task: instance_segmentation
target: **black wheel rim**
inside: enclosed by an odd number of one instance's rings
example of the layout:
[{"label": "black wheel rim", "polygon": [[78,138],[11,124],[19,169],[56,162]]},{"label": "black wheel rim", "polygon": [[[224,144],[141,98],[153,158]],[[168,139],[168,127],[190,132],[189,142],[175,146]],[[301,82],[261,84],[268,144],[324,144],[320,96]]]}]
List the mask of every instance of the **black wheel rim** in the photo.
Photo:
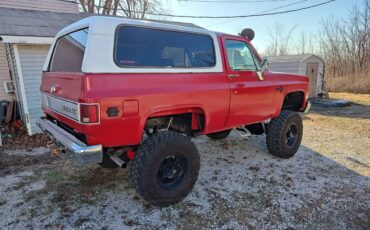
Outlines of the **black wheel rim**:
[{"label": "black wheel rim", "polygon": [[187,168],[187,164],[185,158],[179,156],[173,155],[169,155],[171,156],[166,157],[161,163],[158,170],[157,177],[159,185],[163,188],[168,190],[176,188],[178,185],[182,183],[185,177]]},{"label": "black wheel rim", "polygon": [[297,141],[298,137],[298,130],[297,126],[293,123],[291,124],[290,124],[287,130],[286,135],[286,143],[288,147],[293,147]]}]

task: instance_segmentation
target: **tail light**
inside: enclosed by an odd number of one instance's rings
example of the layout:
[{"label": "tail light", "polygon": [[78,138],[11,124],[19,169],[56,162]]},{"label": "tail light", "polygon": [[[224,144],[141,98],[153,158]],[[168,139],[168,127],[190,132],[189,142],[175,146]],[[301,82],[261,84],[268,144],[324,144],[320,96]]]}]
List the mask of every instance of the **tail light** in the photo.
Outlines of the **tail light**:
[{"label": "tail light", "polygon": [[80,121],[83,123],[98,123],[99,121],[99,108],[98,104],[80,104]]}]

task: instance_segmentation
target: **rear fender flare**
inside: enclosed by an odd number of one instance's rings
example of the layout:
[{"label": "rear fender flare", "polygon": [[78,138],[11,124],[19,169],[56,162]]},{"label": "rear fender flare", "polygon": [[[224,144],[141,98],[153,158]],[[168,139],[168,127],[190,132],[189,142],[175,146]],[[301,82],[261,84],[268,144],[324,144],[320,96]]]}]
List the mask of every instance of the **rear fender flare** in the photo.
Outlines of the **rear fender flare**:
[{"label": "rear fender flare", "polygon": [[140,124],[140,129],[143,133],[145,127],[146,121],[150,118],[155,117],[168,116],[181,114],[190,113],[197,113],[204,114],[204,118],[205,120],[204,124],[203,131],[206,130],[207,124],[207,113],[205,109],[202,106],[198,105],[181,105],[179,106],[165,106],[152,109],[147,112],[142,118]]}]

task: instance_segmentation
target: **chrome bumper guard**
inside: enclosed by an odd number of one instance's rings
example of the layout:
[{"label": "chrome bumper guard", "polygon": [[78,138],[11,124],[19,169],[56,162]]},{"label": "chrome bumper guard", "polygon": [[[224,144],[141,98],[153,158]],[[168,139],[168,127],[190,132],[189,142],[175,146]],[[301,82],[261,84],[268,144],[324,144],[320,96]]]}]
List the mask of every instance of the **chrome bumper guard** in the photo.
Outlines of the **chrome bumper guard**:
[{"label": "chrome bumper guard", "polygon": [[40,118],[36,123],[44,133],[51,137],[56,143],[59,146],[67,153],[71,153],[74,159],[83,164],[94,163],[101,163],[103,159],[103,152],[102,145],[98,145],[88,146],[66,131],[50,121],[45,118]]},{"label": "chrome bumper guard", "polygon": [[308,101],[305,109],[303,112],[304,113],[308,113],[311,107],[311,103],[309,102]]}]

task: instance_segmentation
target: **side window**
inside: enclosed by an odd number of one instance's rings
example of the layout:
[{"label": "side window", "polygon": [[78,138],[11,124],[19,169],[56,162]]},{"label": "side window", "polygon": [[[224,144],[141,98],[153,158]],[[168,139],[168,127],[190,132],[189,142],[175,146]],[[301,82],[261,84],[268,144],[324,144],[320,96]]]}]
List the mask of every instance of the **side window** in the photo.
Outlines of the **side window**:
[{"label": "side window", "polygon": [[188,62],[187,64],[186,61],[186,56],[185,49],[183,48],[172,47],[166,46],[168,47],[164,47],[161,54],[161,59],[167,60],[168,63],[171,63],[167,66],[189,66]]},{"label": "side window", "polygon": [[88,32],[88,28],[80,30],[71,33],[59,38],[56,43],[49,67],[49,71],[54,72],[81,72],[81,70],[85,49],[87,41]]},{"label": "side window", "polygon": [[250,50],[245,42],[234,40],[226,40],[226,47],[229,65],[230,69],[235,70],[247,70],[256,71],[257,69],[254,59],[254,58]]},{"label": "side window", "polygon": [[121,67],[137,67],[184,68],[213,67],[216,63],[214,47],[212,38],[208,35],[152,28],[147,28],[131,26],[122,26],[118,28],[116,35],[115,56],[115,63]]}]

